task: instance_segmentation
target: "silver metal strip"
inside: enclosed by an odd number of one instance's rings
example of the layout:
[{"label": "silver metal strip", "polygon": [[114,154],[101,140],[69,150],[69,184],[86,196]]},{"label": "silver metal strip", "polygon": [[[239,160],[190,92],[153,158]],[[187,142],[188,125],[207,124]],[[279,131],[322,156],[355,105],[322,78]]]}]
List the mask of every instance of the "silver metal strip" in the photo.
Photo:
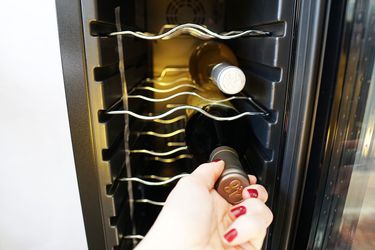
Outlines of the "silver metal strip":
[{"label": "silver metal strip", "polygon": [[169,110],[161,114],[157,115],[150,116],[146,116],[135,113],[131,111],[125,110],[111,111],[107,112],[107,114],[112,115],[120,115],[127,114],[139,119],[144,120],[150,120],[161,119],[166,117],[178,111],[183,110],[194,110],[214,120],[219,121],[231,121],[247,116],[262,115],[264,116],[268,114],[263,112],[258,111],[250,112],[244,112],[234,116],[228,117],[220,117],[213,115],[198,107],[187,105],[182,105]]},{"label": "silver metal strip", "polygon": [[139,179],[151,179],[161,181],[165,181],[170,179],[172,177],[168,177],[153,175],[144,175]]},{"label": "silver metal strip", "polygon": [[187,73],[189,72],[189,68],[187,67],[172,67],[168,66],[164,68],[161,73],[159,77],[155,78],[158,80],[161,80],[165,78],[168,73]]},{"label": "silver metal strip", "polygon": [[178,97],[187,95],[191,96],[195,96],[202,100],[215,103],[228,102],[234,100],[247,100],[252,102],[253,103],[252,97],[234,96],[219,100],[210,99],[203,96],[195,92],[189,91],[183,91],[185,92],[180,92],[164,98],[152,98],[141,95],[129,95],[128,98],[131,99],[140,99],[145,100],[151,102],[163,102],[171,100]]},{"label": "silver metal strip", "polygon": [[[116,40],[117,40],[118,53],[119,59],[119,69],[121,82],[122,96],[121,100],[123,101],[123,106],[124,110],[129,110],[128,96],[128,92],[125,71],[125,61],[124,54],[123,41],[121,36],[117,36]],[[127,114],[124,114],[124,120],[125,118],[124,127],[124,132],[123,130],[124,139],[125,159],[124,159],[126,174],[128,177],[132,177],[132,174],[129,148],[130,132],[129,118]],[[134,235],[136,231],[136,226],[134,222],[134,205],[132,201],[134,198],[133,190],[133,186],[131,182],[127,183],[127,188],[129,204],[129,212],[131,223],[131,231]],[[121,30],[121,14],[120,7],[115,8],[116,24],[116,29],[117,31]],[[135,242],[133,239],[133,245]]]},{"label": "silver metal strip", "polygon": [[154,205],[159,206],[164,206],[165,204],[165,202],[153,201],[154,200],[144,199],[139,199],[135,200],[135,203],[145,203]]},{"label": "silver metal strip", "polygon": [[191,88],[196,89],[200,91],[204,91],[204,90],[195,84],[182,84],[175,86],[171,88],[165,89],[160,89],[148,86],[141,86],[133,88],[131,92],[133,92],[136,90],[146,90],[157,93],[166,93],[173,92],[182,88]]},{"label": "silver metal strip", "polygon": [[140,235],[126,235],[121,238],[126,239],[136,239],[140,240],[144,239],[144,236]]},{"label": "silver metal strip", "polygon": [[179,25],[171,29],[164,33],[158,35],[150,33],[145,32],[133,31],[119,31],[110,33],[109,36],[119,36],[117,35],[126,36],[132,36],[148,40],[169,39],[173,38],[182,34],[188,34],[201,39],[205,40],[215,38],[225,40],[233,39],[245,36],[268,36],[272,34],[269,32],[257,30],[236,31],[232,31],[218,34],[210,30],[203,26],[196,24],[188,23],[186,24]]},{"label": "silver metal strip", "polygon": [[184,142],[168,142],[167,145],[169,147],[181,147],[186,146],[186,143]]},{"label": "silver metal strip", "polygon": [[[168,184],[186,176],[190,174],[184,173],[171,177],[163,177],[168,179],[165,180],[156,182],[151,181],[147,181],[137,177],[130,177],[120,178],[119,181],[136,182],[149,186],[160,186]],[[156,178],[164,178],[159,176]]]},{"label": "silver metal strip", "polygon": [[184,104],[179,103],[181,104],[173,103],[169,103],[165,105],[165,106],[166,109],[170,109],[184,105]]},{"label": "silver metal strip", "polygon": [[149,150],[144,149],[140,149],[130,150],[130,153],[133,154],[146,154],[154,156],[166,156],[171,155],[177,152],[187,150],[187,146],[183,146],[183,147],[176,148],[172,150],[165,152],[157,152]]},{"label": "silver metal strip", "polygon": [[158,123],[163,124],[170,124],[183,120],[185,121],[187,118],[187,116],[185,115],[182,115],[175,117],[171,119],[156,119],[152,121]]},{"label": "silver metal strip", "polygon": [[168,133],[158,133],[153,131],[149,131],[133,132],[135,134],[140,136],[145,135],[157,137],[162,138],[169,138],[175,136],[179,134],[185,133],[185,129],[178,129],[178,130]]},{"label": "silver metal strip", "polygon": [[150,78],[146,78],[143,82],[144,83],[155,83],[161,86],[168,86],[173,85],[184,82],[190,83],[194,83],[194,81],[189,77],[181,77],[177,79],[172,81],[165,81],[157,79]]},{"label": "silver metal strip", "polygon": [[161,162],[162,163],[173,163],[179,160],[184,159],[192,159],[192,155],[188,154],[182,154],[178,156],[173,158],[165,158],[159,157],[155,156],[157,157],[152,157],[148,158],[148,160]]}]

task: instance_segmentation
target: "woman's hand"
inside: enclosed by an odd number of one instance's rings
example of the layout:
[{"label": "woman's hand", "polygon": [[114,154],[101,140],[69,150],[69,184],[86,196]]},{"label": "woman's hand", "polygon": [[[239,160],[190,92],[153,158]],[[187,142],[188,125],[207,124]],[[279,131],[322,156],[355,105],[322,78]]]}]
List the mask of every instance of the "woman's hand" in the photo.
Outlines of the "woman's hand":
[{"label": "woman's hand", "polygon": [[228,203],[218,194],[214,188],[214,184],[222,172],[224,167],[224,161],[202,164],[190,175],[181,179],[177,184],[168,197],[166,203],[154,224],[146,236],[137,247],[137,250],[166,249],[180,250],[205,249],[215,250],[224,249],[247,249],[251,250],[260,249],[262,246],[266,231],[272,220],[273,216],[269,208],[265,205],[268,195],[264,187],[256,184],[256,178],[253,176],[249,176],[251,185],[245,188],[242,195],[244,199],[240,204],[233,206]]}]

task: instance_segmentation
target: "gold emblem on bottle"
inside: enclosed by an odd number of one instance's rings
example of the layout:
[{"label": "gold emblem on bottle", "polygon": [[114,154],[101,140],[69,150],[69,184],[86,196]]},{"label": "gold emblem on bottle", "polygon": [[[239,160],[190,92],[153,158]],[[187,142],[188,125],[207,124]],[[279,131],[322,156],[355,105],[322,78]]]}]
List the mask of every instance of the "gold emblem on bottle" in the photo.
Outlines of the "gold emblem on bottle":
[{"label": "gold emblem on bottle", "polygon": [[241,181],[237,180],[232,180],[229,184],[224,187],[224,191],[228,194],[229,198],[234,199],[241,198],[242,196],[243,185],[242,185]]}]

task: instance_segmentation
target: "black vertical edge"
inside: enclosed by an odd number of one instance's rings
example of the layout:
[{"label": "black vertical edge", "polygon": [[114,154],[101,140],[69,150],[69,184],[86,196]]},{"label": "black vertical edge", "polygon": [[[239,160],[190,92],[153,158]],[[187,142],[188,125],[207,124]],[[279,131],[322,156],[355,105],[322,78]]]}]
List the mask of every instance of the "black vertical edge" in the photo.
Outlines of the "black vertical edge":
[{"label": "black vertical edge", "polygon": [[309,152],[317,99],[317,93],[319,89],[322,54],[324,46],[324,40],[326,32],[326,12],[330,1],[319,0],[311,1],[303,1],[298,1],[295,16],[295,21],[293,46],[294,50],[292,61],[294,66],[293,70],[289,74],[289,84],[287,94],[287,100],[285,116],[284,130],[286,134],[284,152],[280,177],[280,185],[277,200],[278,208],[274,215],[274,230],[272,238],[271,249],[292,249],[293,236],[295,232],[304,180],[307,162],[309,156]]},{"label": "black vertical edge", "polygon": [[99,186],[96,169],[96,164],[93,140],[91,133],[91,125],[90,118],[89,101],[87,97],[87,80],[85,74],[86,70],[85,59],[85,51],[83,39],[83,33],[81,9],[81,5],[79,0],[69,2],[56,0],[56,5],[63,72],[68,111],[75,163],[85,227],[87,242],[90,250],[101,250],[106,249],[105,244],[105,236],[101,212]]}]

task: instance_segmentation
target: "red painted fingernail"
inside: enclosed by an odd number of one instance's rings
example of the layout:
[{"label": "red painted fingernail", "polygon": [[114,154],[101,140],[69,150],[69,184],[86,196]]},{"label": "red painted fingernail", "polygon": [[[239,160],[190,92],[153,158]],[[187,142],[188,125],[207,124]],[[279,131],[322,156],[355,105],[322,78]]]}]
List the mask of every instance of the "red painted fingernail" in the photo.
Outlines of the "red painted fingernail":
[{"label": "red painted fingernail", "polygon": [[233,241],[237,236],[238,234],[237,230],[233,228],[234,229],[229,230],[224,236],[225,240],[229,243]]},{"label": "red painted fingernail", "polygon": [[220,159],[215,159],[210,162],[218,162],[223,160]]},{"label": "red painted fingernail", "polygon": [[255,189],[249,189],[247,190],[250,196],[250,198],[258,198],[258,191]]},{"label": "red painted fingernail", "polygon": [[238,206],[238,207],[233,208],[229,211],[237,218],[242,215],[246,213],[246,207],[242,206]]}]

